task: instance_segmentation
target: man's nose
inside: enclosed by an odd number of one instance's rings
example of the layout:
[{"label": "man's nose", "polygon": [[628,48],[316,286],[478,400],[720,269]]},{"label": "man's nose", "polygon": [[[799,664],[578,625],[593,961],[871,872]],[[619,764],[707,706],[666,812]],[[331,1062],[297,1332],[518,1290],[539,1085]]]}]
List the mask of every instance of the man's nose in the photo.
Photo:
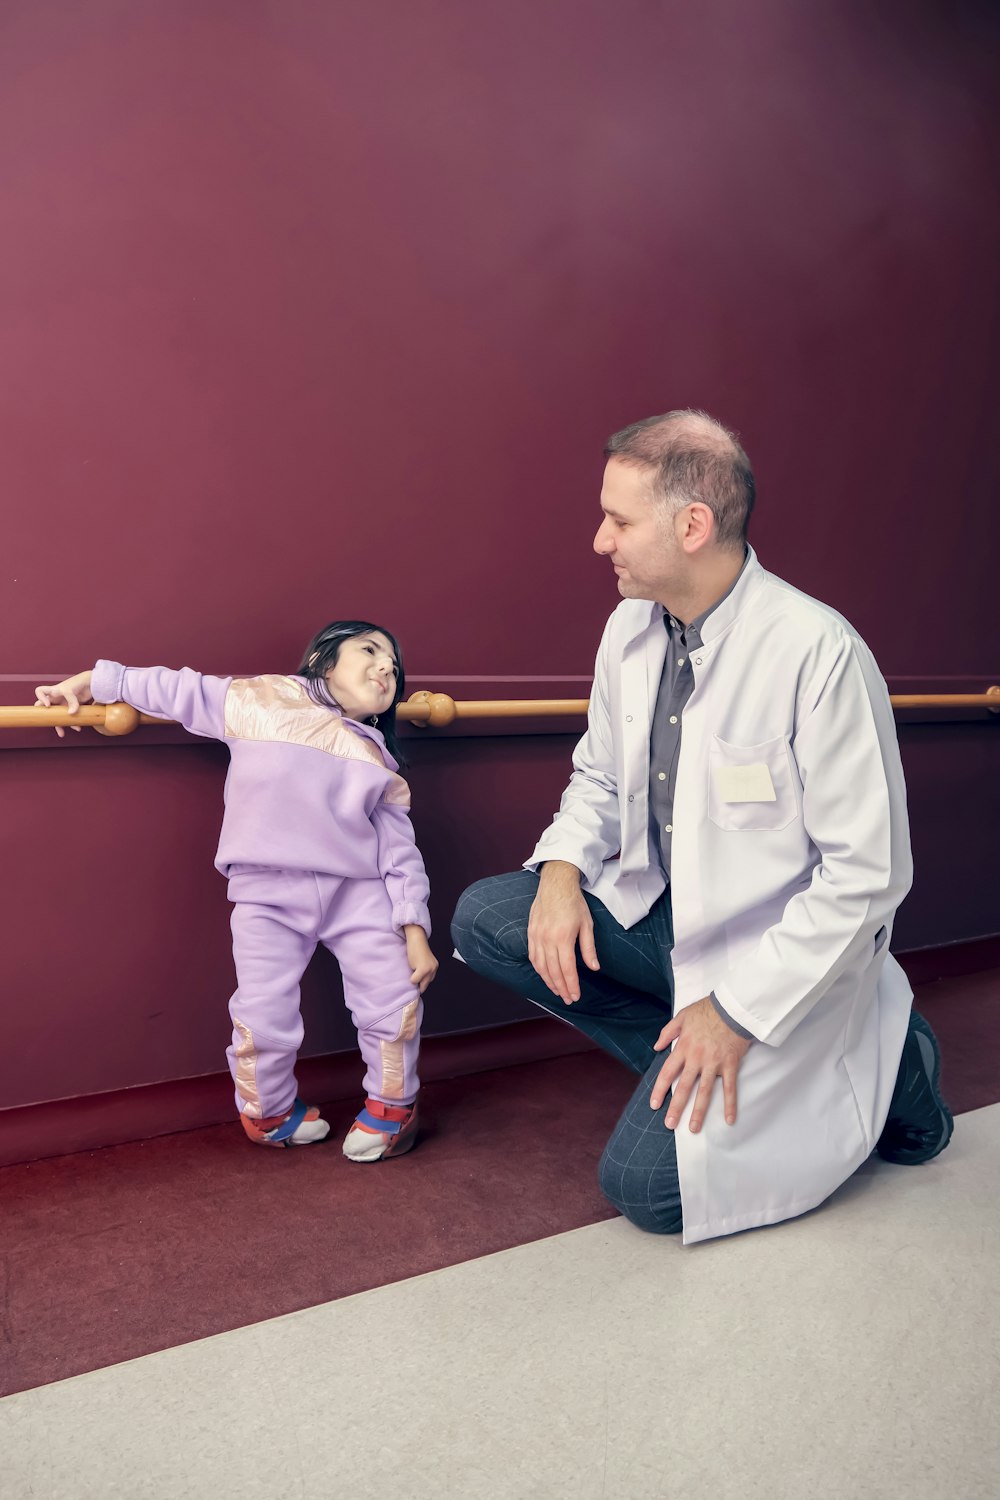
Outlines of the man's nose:
[{"label": "man's nose", "polygon": [[594,539],[593,546],[595,551],[600,555],[604,555],[613,549],[613,541],[609,534],[606,533],[606,528],[603,523],[597,533]]}]

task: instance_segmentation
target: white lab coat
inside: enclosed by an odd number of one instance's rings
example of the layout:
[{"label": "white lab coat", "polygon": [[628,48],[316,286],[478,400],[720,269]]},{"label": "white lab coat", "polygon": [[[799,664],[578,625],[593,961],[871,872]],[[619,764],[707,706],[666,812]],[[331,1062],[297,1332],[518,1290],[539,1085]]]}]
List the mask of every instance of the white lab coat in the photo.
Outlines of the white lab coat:
[{"label": "white lab coat", "polygon": [[[735,589],[707,618],[691,663],[696,684],[684,711],[673,815],[671,887],[677,1010],[715,991],[727,1014],[755,1037],[739,1069],[737,1123],[727,1127],[718,1083],[701,1134],[687,1129],[691,1102],[676,1133],[685,1243],[779,1221],[811,1210],[848,1178],[871,1152],[885,1121],[904,1041],[912,994],[904,973],[888,951],[894,914],[909,888],[912,873],[904,783],[893,716],[884,681],[868,648],[843,617],[763,570],[752,551]],[[574,752],[574,772],[555,818],[526,865],[559,859],[580,867],[584,884],[626,928],[644,916],[665,885],[650,839],[648,797],[650,729],[667,642],[660,604],[623,600],[607,624],[598,656],[587,731]]]}]

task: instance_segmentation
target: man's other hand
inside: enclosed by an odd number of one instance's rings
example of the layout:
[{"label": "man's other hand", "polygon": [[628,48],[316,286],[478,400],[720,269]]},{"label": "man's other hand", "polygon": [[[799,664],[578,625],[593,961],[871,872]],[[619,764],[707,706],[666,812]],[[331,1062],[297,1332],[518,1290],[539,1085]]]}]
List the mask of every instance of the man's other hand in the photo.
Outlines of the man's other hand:
[{"label": "man's other hand", "polygon": [[658,1110],[672,1087],[672,1095],[665,1123],[669,1129],[676,1129],[696,1082],[698,1086],[688,1128],[695,1134],[701,1129],[716,1080],[722,1078],[726,1124],[734,1125],[737,1115],[736,1079],[739,1067],[751,1043],[733,1031],[719,1015],[708,996],[680,1011],[662,1030],[653,1050],[661,1051],[673,1042],[673,1047],[660,1072],[650,1098],[651,1107]]},{"label": "man's other hand", "polygon": [[532,966],[549,989],[568,1005],[580,999],[580,990],[576,959],[576,946],[578,942],[583,960],[595,972],[600,967],[597,959],[592,918],[580,887],[581,872],[574,866],[564,861],[551,861],[542,866],[537,894],[530,911],[528,925],[528,955]]}]

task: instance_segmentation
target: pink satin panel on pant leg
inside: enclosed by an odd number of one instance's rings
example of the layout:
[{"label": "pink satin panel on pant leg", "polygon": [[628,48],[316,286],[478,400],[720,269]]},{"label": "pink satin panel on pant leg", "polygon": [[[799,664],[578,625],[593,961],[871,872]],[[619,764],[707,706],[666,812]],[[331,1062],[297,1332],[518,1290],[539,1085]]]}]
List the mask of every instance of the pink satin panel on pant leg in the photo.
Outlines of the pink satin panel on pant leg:
[{"label": "pink satin panel on pant leg", "polygon": [[392,906],[382,880],[338,880],[320,875],[317,880],[324,895],[325,916],[320,939],[336,956],[342,972],[345,998],[358,1032],[360,1049],[366,1066],[364,1086],[367,1095],[391,1104],[408,1104],[415,1098],[419,1087],[417,1062],[423,1005],[417,989],[410,982],[405,940],[391,928]]},{"label": "pink satin panel on pant leg", "polygon": [[322,911],[315,876],[311,873],[245,868],[234,871],[229,880],[229,895],[234,904],[231,921],[238,987],[229,1003],[234,1032],[227,1054],[236,1089],[236,1109],[256,1119],[286,1114],[297,1096],[294,1066],[303,1035],[300,1007],[300,979],[317,943]]}]

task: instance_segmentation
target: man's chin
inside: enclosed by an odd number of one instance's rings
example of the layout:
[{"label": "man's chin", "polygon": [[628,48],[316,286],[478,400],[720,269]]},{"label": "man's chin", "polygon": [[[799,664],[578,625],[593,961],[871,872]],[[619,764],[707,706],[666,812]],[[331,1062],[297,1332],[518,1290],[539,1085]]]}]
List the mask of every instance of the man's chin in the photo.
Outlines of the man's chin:
[{"label": "man's chin", "polygon": [[617,577],[617,585],[622,598],[629,599],[649,599],[654,596],[644,590],[643,586],[630,579]]}]

